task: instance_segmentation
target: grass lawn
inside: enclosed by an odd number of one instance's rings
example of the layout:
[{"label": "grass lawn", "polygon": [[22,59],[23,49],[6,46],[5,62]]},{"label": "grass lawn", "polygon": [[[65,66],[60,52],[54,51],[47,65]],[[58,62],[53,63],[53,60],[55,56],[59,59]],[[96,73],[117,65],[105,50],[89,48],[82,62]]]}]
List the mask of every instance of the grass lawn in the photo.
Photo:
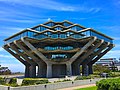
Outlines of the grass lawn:
[{"label": "grass lawn", "polygon": [[75,90],[97,90],[97,87],[95,86],[91,87],[90,87],[77,89]]}]

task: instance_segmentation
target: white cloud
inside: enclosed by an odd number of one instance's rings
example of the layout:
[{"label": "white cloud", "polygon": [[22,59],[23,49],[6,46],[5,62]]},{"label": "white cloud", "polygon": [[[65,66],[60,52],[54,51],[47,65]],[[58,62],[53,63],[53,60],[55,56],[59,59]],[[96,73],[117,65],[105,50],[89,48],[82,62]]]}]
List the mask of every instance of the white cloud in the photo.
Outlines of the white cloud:
[{"label": "white cloud", "polygon": [[112,37],[116,40],[120,40],[120,37]]},{"label": "white cloud", "polygon": [[0,52],[3,51],[5,50],[1,47],[0,48]]},{"label": "white cloud", "polygon": [[13,58],[15,58],[11,55],[0,54],[0,58],[10,58],[8,59]]},{"label": "white cloud", "polygon": [[33,1],[35,0],[30,0],[26,2],[22,0],[0,0],[1,1],[5,2],[9,2],[13,4],[14,4],[18,3],[16,4],[28,5],[36,7],[40,7],[41,8],[54,10],[61,11],[75,11],[76,8],[69,5],[64,4],[50,0],[39,0]]},{"label": "white cloud", "polygon": [[116,59],[120,58],[120,50],[114,50],[110,51],[103,57],[108,58],[118,58]]},{"label": "white cloud", "polygon": [[10,63],[8,64],[1,64],[2,66],[7,67],[13,72],[24,72],[25,68],[23,64],[21,63],[13,64],[15,63]]},{"label": "white cloud", "polygon": [[13,27],[1,27],[0,36],[9,36],[14,34],[24,29],[25,28]]},{"label": "white cloud", "polygon": [[97,28],[102,29],[104,29],[114,31],[119,31],[120,30],[120,26],[115,25],[113,26],[101,26]]},{"label": "white cloud", "polygon": [[58,2],[51,0],[39,0],[33,1],[35,0],[30,0],[26,2],[22,0],[0,0],[1,1],[5,2],[9,3],[7,2],[14,4],[12,5],[18,4],[27,5],[35,7],[39,7],[40,8],[52,10],[63,11],[78,11],[87,12],[91,12],[95,13],[100,11],[101,9],[100,8],[88,7],[86,5],[84,6],[83,4],[79,6],[75,5],[70,5]]}]

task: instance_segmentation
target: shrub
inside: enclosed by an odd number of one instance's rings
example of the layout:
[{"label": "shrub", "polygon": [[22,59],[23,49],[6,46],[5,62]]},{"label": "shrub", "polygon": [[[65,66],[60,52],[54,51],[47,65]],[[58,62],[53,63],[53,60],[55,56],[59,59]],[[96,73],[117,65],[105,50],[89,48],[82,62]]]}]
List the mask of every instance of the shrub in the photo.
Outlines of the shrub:
[{"label": "shrub", "polygon": [[3,85],[5,84],[5,82],[4,78],[0,77],[0,84]]},{"label": "shrub", "polygon": [[30,85],[43,84],[49,83],[48,80],[49,79],[36,78],[24,78],[22,82],[23,87],[25,85]]},{"label": "shrub", "polygon": [[17,78],[11,78],[10,82],[8,83],[11,84],[17,84]]},{"label": "shrub", "polygon": [[61,82],[71,81],[73,80],[67,79],[65,79]]},{"label": "shrub", "polygon": [[78,76],[74,79],[77,80],[82,80],[87,79],[91,79],[91,76]]},{"label": "shrub", "polygon": [[120,90],[120,78],[116,78],[114,79],[105,79],[101,80],[98,82],[96,84],[98,88],[97,90]]}]

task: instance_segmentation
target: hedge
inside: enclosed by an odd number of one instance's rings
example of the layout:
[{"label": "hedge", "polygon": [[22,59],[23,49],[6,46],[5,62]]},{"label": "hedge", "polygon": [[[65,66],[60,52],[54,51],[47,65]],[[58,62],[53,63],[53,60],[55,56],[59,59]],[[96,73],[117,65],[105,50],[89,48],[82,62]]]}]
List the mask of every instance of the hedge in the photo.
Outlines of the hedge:
[{"label": "hedge", "polygon": [[17,84],[17,78],[11,78],[9,84]]},{"label": "hedge", "polygon": [[105,79],[101,80],[98,82],[96,84],[98,88],[97,90],[120,90],[120,78],[116,78],[114,79]]},{"label": "hedge", "polygon": [[0,77],[0,85],[4,85],[5,83],[5,82],[4,78]]},{"label": "hedge", "polygon": [[91,76],[78,76],[74,79],[77,80],[82,80],[87,79],[91,79]]},{"label": "hedge", "polygon": [[44,84],[49,83],[48,80],[49,79],[37,78],[24,78],[22,82],[22,86],[29,85]]}]

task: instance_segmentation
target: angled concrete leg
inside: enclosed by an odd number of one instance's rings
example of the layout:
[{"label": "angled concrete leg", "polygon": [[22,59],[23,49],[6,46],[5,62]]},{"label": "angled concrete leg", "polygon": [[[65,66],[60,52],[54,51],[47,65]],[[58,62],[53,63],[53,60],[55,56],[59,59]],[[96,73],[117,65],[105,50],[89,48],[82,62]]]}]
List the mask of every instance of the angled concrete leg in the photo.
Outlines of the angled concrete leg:
[{"label": "angled concrete leg", "polygon": [[71,63],[67,63],[66,65],[67,71],[67,75],[70,76],[72,75],[72,70]]},{"label": "angled concrete leg", "polygon": [[90,64],[92,65],[88,65],[88,70],[89,74],[93,74],[93,70],[92,66],[94,65]]},{"label": "angled concrete leg", "polygon": [[47,73],[46,77],[48,78],[52,77],[52,64],[47,64]]},{"label": "angled concrete leg", "polygon": [[25,76],[23,77],[27,78],[30,77],[29,74],[29,67],[31,66],[27,65],[25,67]]},{"label": "angled concrete leg", "polygon": [[87,64],[83,64],[85,65],[82,65],[82,75],[84,76],[88,76],[88,68]]},{"label": "angled concrete leg", "polygon": [[30,74],[30,77],[35,78],[36,76],[36,66],[35,65],[31,65],[29,69],[30,69],[30,73],[29,71]]}]

